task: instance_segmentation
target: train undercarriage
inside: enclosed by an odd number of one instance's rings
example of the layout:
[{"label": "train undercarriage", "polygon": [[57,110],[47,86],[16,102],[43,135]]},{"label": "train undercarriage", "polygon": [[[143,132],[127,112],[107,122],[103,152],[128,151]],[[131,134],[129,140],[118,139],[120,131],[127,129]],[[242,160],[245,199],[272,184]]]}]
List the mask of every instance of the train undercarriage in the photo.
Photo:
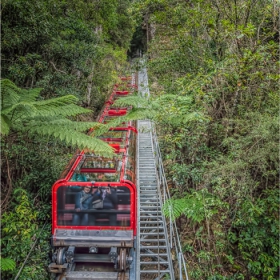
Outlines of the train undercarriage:
[{"label": "train undercarriage", "polygon": [[74,230],[58,230],[52,240],[54,251],[52,257],[52,263],[48,266],[49,270],[52,274],[54,279],[64,280],[103,279],[108,279],[124,280],[135,279],[134,275],[135,249],[132,231],[120,231],[108,230],[96,231]]}]

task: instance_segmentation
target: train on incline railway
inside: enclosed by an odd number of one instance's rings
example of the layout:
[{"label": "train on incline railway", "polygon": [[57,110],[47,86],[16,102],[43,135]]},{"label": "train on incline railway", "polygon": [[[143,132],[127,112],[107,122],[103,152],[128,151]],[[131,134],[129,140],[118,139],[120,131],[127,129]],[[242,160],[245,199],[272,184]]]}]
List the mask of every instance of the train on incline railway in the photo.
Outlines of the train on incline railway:
[{"label": "train on incline railway", "polygon": [[[132,269],[135,265],[135,255],[137,224],[137,197],[136,174],[136,141],[137,137],[136,121],[126,121],[117,127],[113,127],[99,138],[113,147],[116,155],[112,158],[106,158],[85,150],[78,152],[69,163],[58,181],[55,182],[52,188],[52,246],[53,250],[52,261],[48,268],[55,279],[134,279],[134,273]],[[128,107],[118,107],[114,105],[114,101],[130,94],[137,88],[134,77],[121,77],[121,83],[114,86],[111,96],[105,104],[97,120],[104,124],[127,113],[132,108]],[[108,268],[105,272],[97,265],[104,265]]]}]

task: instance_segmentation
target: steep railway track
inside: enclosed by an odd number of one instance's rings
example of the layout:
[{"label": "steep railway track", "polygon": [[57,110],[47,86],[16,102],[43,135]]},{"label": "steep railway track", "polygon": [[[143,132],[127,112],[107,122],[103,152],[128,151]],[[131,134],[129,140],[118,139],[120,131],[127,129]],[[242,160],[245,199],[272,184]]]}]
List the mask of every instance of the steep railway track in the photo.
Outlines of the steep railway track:
[{"label": "steep railway track", "polygon": [[[148,120],[137,121],[137,128],[138,132],[136,142],[136,176],[135,181],[137,188],[135,196],[136,200],[137,225],[133,225],[137,231],[132,236],[132,231],[123,231],[121,227],[116,227],[113,232],[110,227],[98,230],[94,227],[78,228],[66,226],[64,230],[58,227],[53,241],[57,247],[53,262],[48,269],[55,275],[54,280],[85,280],[92,279],[99,280],[103,279],[110,280],[146,280],[175,279],[171,251],[165,218],[162,212],[162,199],[160,187],[161,183],[159,177],[158,159],[156,159],[155,140],[152,131],[152,123]],[[146,68],[136,75],[132,75],[130,85],[138,84],[138,93],[145,97],[149,96],[149,92]],[[131,212],[128,222],[133,224],[134,215],[132,210],[125,205],[121,205],[115,212],[125,216]],[[70,204],[65,204],[62,222],[66,224],[73,212]],[[127,164],[128,154],[124,158],[123,165]],[[129,234],[133,237],[133,242],[129,243]],[[111,245],[106,247],[106,242],[119,245]],[[88,211],[89,215],[96,213],[95,209],[92,214]],[[61,186],[54,188],[58,191]],[[110,108],[105,110],[108,114]],[[92,185],[97,183],[92,181]],[[87,244],[82,246],[83,242]]]},{"label": "steep railway track", "polygon": [[[138,134],[137,138],[136,159],[137,172],[135,180],[137,184],[137,196],[133,196],[137,202],[137,225],[133,225],[137,230],[137,234],[133,233],[128,226],[133,220],[133,211],[124,204],[124,198],[120,199],[122,204],[114,212],[120,214],[126,223],[121,222],[121,227],[117,225],[111,231],[112,226],[101,226],[99,231],[89,223],[87,227],[72,227],[68,225],[61,227],[59,222],[67,223],[73,212],[71,204],[65,204],[64,210],[53,208],[53,214],[54,224],[57,228],[52,238],[56,250],[53,255],[53,261],[48,267],[51,274],[51,279],[60,280],[85,280],[92,279],[99,280],[103,279],[112,280],[146,280],[175,279],[173,265],[177,265],[179,280],[188,280],[186,265],[183,256],[176,226],[171,220],[167,223],[161,209],[163,201],[170,198],[154,126],[149,120],[142,120],[137,123]],[[146,69],[133,76],[130,85],[139,84],[138,92],[144,97],[149,96],[149,92]],[[77,184],[68,184],[70,177],[63,172],[64,179],[57,181],[53,187],[53,196],[61,191],[60,184],[65,185],[68,189]],[[73,158],[66,168],[66,172],[72,171],[71,176],[76,165],[77,159]],[[37,241],[38,237],[34,243],[15,279],[18,278]],[[93,186],[95,182],[85,183],[78,182],[83,186]],[[89,215],[95,214],[97,210],[88,210]],[[68,198],[62,197],[65,202]],[[60,204],[58,199],[55,204]],[[100,183],[102,187],[106,183]],[[113,104],[110,100],[108,104]],[[112,245],[107,246],[107,242]],[[122,182],[123,189],[125,184]],[[78,158],[84,155],[80,154]]]}]

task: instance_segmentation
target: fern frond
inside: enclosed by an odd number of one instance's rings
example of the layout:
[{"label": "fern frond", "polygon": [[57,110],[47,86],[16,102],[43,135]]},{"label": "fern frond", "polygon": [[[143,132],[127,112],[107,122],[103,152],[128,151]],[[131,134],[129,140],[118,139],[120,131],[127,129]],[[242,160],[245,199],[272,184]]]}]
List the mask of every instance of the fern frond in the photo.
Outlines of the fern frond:
[{"label": "fern frond", "polygon": [[151,108],[133,108],[127,115],[128,120],[139,120],[148,119],[152,119],[156,116],[157,112]]},{"label": "fern frond", "polygon": [[37,116],[29,120],[29,126],[23,129],[27,130],[31,128],[29,127],[35,126],[42,127],[50,125],[55,125],[58,127],[62,127],[65,129],[74,130],[82,132],[86,132],[90,129],[96,129],[104,127],[107,129],[107,126],[101,123],[95,122],[77,122],[64,118],[60,116]]},{"label": "fern frond", "polygon": [[88,131],[90,129],[96,130],[97,129],[106,128],[108,127],[104,124],[96,122],[76,122],[72,121],[71,124],[72,128],[78,131]]},{"label": "fern frond", "polygon": [[163,206],[163,211],[165,215],[173,220],[177,218],[182,214],[192,221],[199,223],[205,219],[206,217],[210,217],[218,213],[217,207],[220,203],[213,195],[209,194],[206,189],[203,189],[199,191],[194,191],[190,194],[188,194],[184,197],[179,199],[171,199],[167,201]]},{"label": "fern frond", "polygon": [[119,106],[133,106],[134,108],[141,107],[145,108],[149,107],[149,101],[146,99],[139,96],[126,96],[128,97],[124,97],[117,99],[114,103],[114,105]]},{"label": "fern frond", "polygon": [[10,124],[9,119],[5,116],[1,115],[1,134],[4,135],[8,135],[9,133],[10,128]]},{"label": "fern frond", "polygon": [[46,100],[41,101],[37,101],[36,104],[39,107],[50,106],[57,107],[69,104],[72,104],[78,101],[78,98],[73,95],[65,95],[65,96],[54,98]]},{"label": "fern frond", "polygon": [[37,114],[41,116],[55,116],[59,115],[67,117],[68,116],[75,116],[81,114],[89,113],[92,111],[84,108],[74,104],[70,104],[59,106],[53,104],[47,105],[38,105],[36,102],[35,106]]},{"label": "fern frond", "polygon": [[7,79],[3,79],[2,81],[1,79],[1,111],[17,103],[20,99],[20,90],[14,83]]},{"label": "fern frond", "polygon": [[192,113],[184,114],[182,120],[182,121],[184,124],[194,121],[203,121],[207,120],[202,113],[198,112],[190,112]]},{"label": "fern frond", "polygon": [[33,104],[32,103],[22,102],[14,105],[1,112],[2,115],[6,115],[7,116],[11,113],[12,113],[14,121],[15,120],[19,118],[22,119],[36,115],[37,111]]},{"label": "fern frond", "polygon": [[36,98],[38,98],[40,94],[40,93],[42,90],[42,88],[33,88],[35,89],[24,90],[26,89],[21,89],[20,92],[20,100],[18,101],[23,102],[32,102],[36,101]]},{"label": "fern frond", "polygon": [[179,103],[184,105],[185,104],[191,104],[189,103],[193,102],[193,97],[191,96],[177,96],[176,100],[180,102]]},{"label": "fern frond", "polygon": [[135,120],[152,119],[156,114],[156,112],[152,110],[143,108],[133,108],[127,115],[116,118],[106,124],[106,125],[98,127],[95,129],[92,135],[99,136],[106,132],[107,131],[112,127],[116,127],[123,123],[124,122]]},{"label": "fern frond", "polygon": [[13,111],[13,118],[14,120],[19,119],[23,120],[32,117],[34,118],[38,116],[57,116],[59,115],[67,117],[68,116],[74,116],[80,114],[88,113],[92,111],[88,109],[85,109],[77,105],[73,104],[68,104],[64,106],[55,106],[57,105],[51,106],[53,105],[47,106],[48,105],[39,106],[38,107],[37,102],[29,103],[25,102],[21,102],[14,105],[6,109],[1,112],[1,115],[6,115],[6,116],[12,113]]},{"label": "fern frond", "polygon": [[157,97],[157,100],[166,101],[172,101],[170,100],[178,101],[181,103],[179,104],[184,103],[188,103],[193,101],[193,98],[190,96],[183,96],[172,94],[163,94],[165,95],[161,95],[158,99]]},{"label": "fern frond", "polygon": [[0,259],[1,267],[0,265],[1,271],[3,271],[14,270],[16,265],[15,261],[11,259],[7,258],[2,258],[0,255]]},{"label": "fern frond", "polygon": [[165,216],[172,219],[173,221],[177,218],[181,216],[184,211],[186,207],[185,203],[185,199],[170,199],[165,202],[163,206],[163,212]]},{"label": "fern frond", "polygon": [[165,94],[161,95],[158,99],[158,100],[167,101],[173,100],[177,98],[179,96],[172,94]]},{"label": "fern frond", "polygon": [[41,124],[42,125],[28,126],[29,133],[43,135],[52,136],[67,144],[74,145],[82,149],[87,149],[92,151],[97,154],[104,156],[112,157],[114,154],[114,149],[105,142],[101,140],[84,134],[72,128],[71,127],[70,122],[67,126],[55,124],[45,123],[45,125]]}]

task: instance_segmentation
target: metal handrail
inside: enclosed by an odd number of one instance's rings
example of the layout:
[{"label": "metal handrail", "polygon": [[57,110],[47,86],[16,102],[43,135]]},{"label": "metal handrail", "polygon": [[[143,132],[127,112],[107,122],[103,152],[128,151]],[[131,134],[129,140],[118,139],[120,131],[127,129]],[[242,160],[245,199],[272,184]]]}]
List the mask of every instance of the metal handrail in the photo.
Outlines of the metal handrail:
[{"label": "metal handrail", "polygon": [[[173,210],[172,206],[169,207],[170,211],[169,232],[169,241],[171,249],[172,249],[174,243],[174,245],[178,261],[180,276],[179,280],[189,280],[186,265],[185,259],[182,252],[181,244],[179,235],[177,227],[175,222],[172,222]],[[157,138],[156,129],[154,123],[151,122],[152,126],[152,137],[155,154],[155,158],[158,169],[158,176],[162,194],[163,200],[164,203],[171,198],[171,196],[168,188],[162,160],[161,153]],[[183,274],[182,265],[184,269],[184,276]]]}]

